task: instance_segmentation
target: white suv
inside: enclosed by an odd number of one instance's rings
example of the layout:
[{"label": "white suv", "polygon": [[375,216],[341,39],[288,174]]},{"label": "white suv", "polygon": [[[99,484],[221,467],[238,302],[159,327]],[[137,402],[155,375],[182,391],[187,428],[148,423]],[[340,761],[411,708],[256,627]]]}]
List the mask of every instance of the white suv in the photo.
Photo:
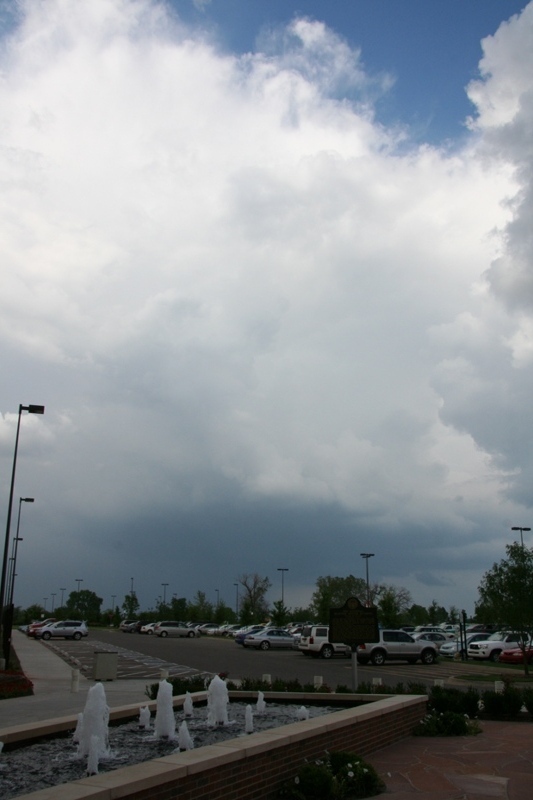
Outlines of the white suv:
[{"label": "white suv", "polygon": [[503,650],[519,646],[521,642],[531,639],[526,633],[519,633],[497,632],[489,636],[484,640],[473,642],[468,645],[467,654],[469,658],[488,660],[497,662],[500,654]]},{"label": "white suv", "polygon": [[330,658],[336,655],[341,655],[347,657],[351,657],[351,650],[350,646],[342,643],[333,643],[329,642],[329,626],[325,625],[316,625],[314,626],[304,626],[302,632],[301,637],[298,643],[298,649],[305,655],[309,655],[315,657]]}]

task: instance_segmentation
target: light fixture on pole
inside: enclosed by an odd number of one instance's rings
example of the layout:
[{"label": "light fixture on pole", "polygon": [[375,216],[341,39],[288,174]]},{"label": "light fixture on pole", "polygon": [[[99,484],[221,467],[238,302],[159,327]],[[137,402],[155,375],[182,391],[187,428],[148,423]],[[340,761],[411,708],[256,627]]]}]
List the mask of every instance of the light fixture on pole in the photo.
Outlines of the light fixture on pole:
[{"label": "light fixture on pole", "polygon": [[282,582],[281,603],[283,607],[284,605],[284,573],[290,570],[287,568],[276,568],[278,569],[276,570],[281,572]]},{"label": "light fixture on pole", "polygon": [[531,527],[512,527],[511,530],[514,531],[520,531],[521,541],[521,545],[523,549],[524,544],[523,539],[523,531],[527,532],[531,531]]},{"label": "light fixture on pole", "polygon": [[371,606],[370,590],[369,575],[369,566],[368,562],[371,557],[375,557],[373,553],[360,553],[361,557],[366,560],[366,575],[367,597],[367,607]]},{"label": "light fixture on pole", "polygon": [[32,404],[27,406],[19,405],[18,418],[16,433],[8,509],[0,585],[0,625],[2,628],[2,648],[6,666],[9,666],[9,661],[12,623],[13,609],[10,609],[7,615],[4,614],[4,608],[6,596],[6,581],[9,545],[12,512],[15,482],[18,447],[20,427],[22,411],[26,411],[31,414],[44,414],[45,408],[46,407]]}]

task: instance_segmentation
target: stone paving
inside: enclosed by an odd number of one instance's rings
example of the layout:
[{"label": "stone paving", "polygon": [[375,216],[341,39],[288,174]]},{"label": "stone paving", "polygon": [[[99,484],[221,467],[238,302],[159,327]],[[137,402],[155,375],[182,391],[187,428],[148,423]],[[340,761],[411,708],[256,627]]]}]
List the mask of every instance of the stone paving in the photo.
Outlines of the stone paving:
[{"label": "stone paving", "polygon": [[482,733],[472,737],[447,737],[437,738],[413,737],[372,754],[368,759],[382,776],[387,786],[386,796],[399,800],[529,800],[533,797],[533,723],[529,721],[519,722],[505,722],[485,721],[481,723]]}]

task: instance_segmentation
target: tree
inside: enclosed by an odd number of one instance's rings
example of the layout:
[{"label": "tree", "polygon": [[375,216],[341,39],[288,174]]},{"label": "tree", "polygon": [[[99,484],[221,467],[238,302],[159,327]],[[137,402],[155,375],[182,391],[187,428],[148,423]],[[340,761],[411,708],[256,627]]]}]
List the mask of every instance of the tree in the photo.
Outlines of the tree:
[{"label": "tree", "polygon": [[278,600],[273,603],[273,607],[271,613],[271,620],[274,625],[280,627],[284,626],[287,622],[289,618],[289,609],[285,606],[281,600]]},{"label": "tree", "polygon": [[437,601],[433,600],[431,604],[428,608],[428,619],[430,625],[437,625],[443,622],[446,622],[448,615],[444,607],[438,605]]},{"label": "tree", "polygon": [[379,621],[382,626],[386,628],[394,628],[399,627],[404,621],[412,601],[410,593],[406,588],[389,585],[381,585],[379,595],[379,599],[377,604]]},{"label": "tree", "polygon": [[[504,628],[508,628],[513,632],[531,632],[533,628],[533,551],[517,543],[506,545],[507,558],[502,560],[485,573],[478,588],[479,600],[476,604],[476,618],[481,622],[495,623]],[[529,673],[526,655],[527,642],[521,642],[520,646],[524,654],[524,673]]]},{"label": "tree", "polygon": [[212,621],[213,617],[213,606],[207,599],[206,593],[198,590],[193,600],[188,609],[188,615],[191,621],[196,622],[205,622]]},{"label": "tree", "polygon": [[312,595],[310,607],[314,615],[319,622],[325,623],[329,622],[329,617],[330,609],[342,607],[350,597],[356,597],[360,599],[366,600],[366,595],[367,589],[365,580],[350,575],[344,578],[329,576],[319,577],[316,582],[316,589]]},{"label": "tree", "polygon": [[122,609],[126,619],[131,619],[136,613],[139,609],[140,605],[135,592],[131,591],[130,593],[125,596],[124,601],[122,605]]},{"label": "tree", "polygon": [[241,619],[244,624],[254,622],[263,622],[268,616],[268,605],[266,599],[266,595],[271,586],[270,580],[266,577],[263,578],[257,573],[239,575],[238,580],[242,588],[240,610],[241,608]]},{"label": "tree", "polygon": [[97,622],[100,618],[100,610],[103,599],[90,590],[84,589],[85,590],[71,592],[67,601],[66,605],[69,617],[74,619],[78,618],[92,622]]}]

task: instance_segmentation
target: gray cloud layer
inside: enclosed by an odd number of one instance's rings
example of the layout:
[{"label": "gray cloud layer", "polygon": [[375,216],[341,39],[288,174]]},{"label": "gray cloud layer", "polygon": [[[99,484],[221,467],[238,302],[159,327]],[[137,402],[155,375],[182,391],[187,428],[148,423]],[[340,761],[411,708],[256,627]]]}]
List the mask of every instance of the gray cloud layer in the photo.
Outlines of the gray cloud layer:
[{"label": "gray cloud layer", "polygon": [[24,509],[25,542],[20,551],[19,602],[37,602],[78,578],[105,597],[127,593],[132,575],[144,606],[152,604],[164,580],[179,596],[217,589],[230,603],[237,574],[256,570],[276,581],[276,567],[288,567],[286,599],[305,604],[317,575],[363,573],[359,551],[372,549],[374,578],[407,586],[416,601],[472,606],[480,576],[502,553],[512,525],[528,525],[532,471],[528,432],[532,356],[531,287],[533,4],[485,40],[479,78],[467,88],[475,109],[469,138],[460,151],[406,146],[405,132],[385,129],[372,117],[372,96],[388,87],[367,80],[358,55],[319,22],[295,21],[279,47],[237,58],[187,30],[161,6],[145,0],[94,0],[73,4],[52,0],[45,4],[24,3],[22,17],[1,45],[0,220],[3,288],[0,298],[0,353],[5,374],[0,439],[2,495],[7,498],[18,403],[46,403],[45,418],[24,417],[16,495],[35,495],[36,506]]}]

